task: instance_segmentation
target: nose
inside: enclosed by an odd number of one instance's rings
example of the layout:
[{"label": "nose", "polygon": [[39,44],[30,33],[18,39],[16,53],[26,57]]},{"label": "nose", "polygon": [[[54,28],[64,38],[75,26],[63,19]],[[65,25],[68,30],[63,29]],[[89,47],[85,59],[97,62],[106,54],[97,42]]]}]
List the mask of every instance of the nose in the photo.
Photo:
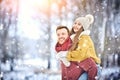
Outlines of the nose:
[{"label": "nose", "polygon": [[77,28],[77,27],[76,23],[73,27],[76,28]]},{"label": "nose", "polygon": [[59,35],[59,38],[63,37],[61,36],[63,35]]}]

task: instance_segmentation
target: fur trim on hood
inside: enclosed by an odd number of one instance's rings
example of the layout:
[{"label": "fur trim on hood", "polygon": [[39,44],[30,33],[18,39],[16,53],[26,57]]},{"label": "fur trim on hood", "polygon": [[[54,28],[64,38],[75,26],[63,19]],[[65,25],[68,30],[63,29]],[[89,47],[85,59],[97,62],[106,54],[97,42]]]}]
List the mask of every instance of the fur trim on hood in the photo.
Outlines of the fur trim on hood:
[{"label": "fur trim on hood", "polygon": [[79,37],[83,35],[90,35],[90,30],[86,30],[82,32]]}]

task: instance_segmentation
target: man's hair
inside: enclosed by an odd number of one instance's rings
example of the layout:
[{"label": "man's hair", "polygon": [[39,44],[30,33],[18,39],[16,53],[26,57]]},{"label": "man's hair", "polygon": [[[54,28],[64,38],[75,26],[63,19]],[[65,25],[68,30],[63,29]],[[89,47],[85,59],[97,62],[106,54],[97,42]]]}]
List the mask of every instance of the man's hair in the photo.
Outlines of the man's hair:
[{"label": "man's hair", "polygon": [[56,29],[56,33],[57,31],[57,30],[65,28],[67,31],[69,35],[70,33],[70,32],[68,28],[66,27],[68,26],[58,26]]}]

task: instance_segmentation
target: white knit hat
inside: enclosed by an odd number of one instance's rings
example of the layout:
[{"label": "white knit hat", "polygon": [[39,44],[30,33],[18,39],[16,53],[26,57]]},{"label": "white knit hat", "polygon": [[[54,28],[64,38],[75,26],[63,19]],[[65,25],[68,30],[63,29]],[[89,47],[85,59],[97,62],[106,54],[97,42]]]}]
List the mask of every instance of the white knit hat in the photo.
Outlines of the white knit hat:
[{"label": "white knit hat", "polygon": [[90,23],[91,25],[94,21],[94,17],[90,14],[89,14],[84,17],[79,17],[74,21],[79,21],[83,27],[85,29],[83,30],[87,30],[90,26]]}]

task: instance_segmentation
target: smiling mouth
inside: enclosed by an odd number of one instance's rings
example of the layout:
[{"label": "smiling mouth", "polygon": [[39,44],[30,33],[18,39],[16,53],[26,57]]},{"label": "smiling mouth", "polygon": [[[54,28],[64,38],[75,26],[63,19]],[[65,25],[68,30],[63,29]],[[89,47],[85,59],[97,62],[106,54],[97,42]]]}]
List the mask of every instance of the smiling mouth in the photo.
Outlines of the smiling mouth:
[{"label": "smiling mouth", "polygon": [[59,39],[60,41],[64,41],[64,39]]},{"label": "smiling mouth", "polygon": [[63,43],[61,42],[64,42],[64,38],[60,38],[59,41],[59,42]]}]

